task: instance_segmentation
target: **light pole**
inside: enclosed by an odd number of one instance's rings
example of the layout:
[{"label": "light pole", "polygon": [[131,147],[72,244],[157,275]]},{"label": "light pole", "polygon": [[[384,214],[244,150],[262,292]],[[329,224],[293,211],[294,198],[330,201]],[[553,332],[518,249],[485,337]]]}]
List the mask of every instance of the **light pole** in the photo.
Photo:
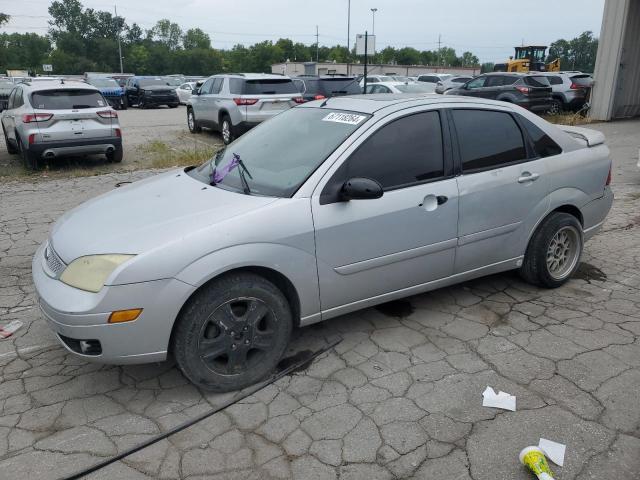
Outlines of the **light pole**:
[{"label": "light pole", "polygon": [[348,0],[348,15],[347,36],[347,75],[349,75],[349,70],[350,50],[350,6],[351,0]]},{"label": "light pole", "polygon": [[374,38],[373,60],[372,64],[373,63],[375,63],[375,53],[376,55],[375,46],[375,15],[378,9],[376,8],[371,8],[373,20],[372,30],[372,34]]}]

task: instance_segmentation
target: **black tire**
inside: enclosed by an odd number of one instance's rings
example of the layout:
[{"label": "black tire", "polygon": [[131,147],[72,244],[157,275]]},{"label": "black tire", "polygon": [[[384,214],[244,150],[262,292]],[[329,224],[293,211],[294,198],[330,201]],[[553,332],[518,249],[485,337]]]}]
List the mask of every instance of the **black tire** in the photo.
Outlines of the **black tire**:
[{"label": "black tire", "polygon": [[138,100],[138,108],[142,109],[146,109],[147,107],[147,105],[144,97],[140,96]]},{"label": "black tire", "polygon": [[191,133],[199,133],[203,130],[202,129],[199,125],[195,117],[195,113],[194,113],[192,108],[188,108],[187,111],[187,120],[188,128]]},{"label": "black tire", "polygon": [[[572,214],[557,212],[548,216],[538,227],[531,239],[526,252],[523,264],[519,272],[524,280],[535,285],[547,288],[558,288],[569,280],[579,266],[584,243],[581,224]],[[568,253],[563,245],[557,242],[558,234],[562,239],[562,232],[571,238],[569,243],[574,245],[576,250],[572,250]],[[569,259],[561,263],[558,258],[562,258],[569,254]]]},{"label": "black tire", "polygon": [[234,141],[236,137],[235,129],[233,125],[229,116],[225,114],[222,118],[220,125],[220,131],[224,145],[228,145]]},{"label": "black tire", "polygon": [[178,104],[169,104],[169,106],[168,104],[169,108],[176,108],[180,105]]},{"label": "black tire", "polygon": [[16,136],[17,141],[19,150],[24,164],[27,169],[34,171],[38,169],[39,155],[24,148],[24,146],[20,138]]},{"label": "black tire", "polygon": [[19,153],[17,148],[12,144],[11,144],[9,140],[6,132],[3,125],[3,128],[2,126],[6,147],[9,154],[14,154]]},{"label": "black tire", "polygon": [[123,149],[124,148],[120,147],[113,151],[114,152],[108,153],[106,154],[107,160],[110,162],[117,163],[121,163],[123,159]]},{"label": "black tire", "polygon": [[560,114],[563,110],[564,108],[563,103],[560,99],[554,98],[553,97],[551,105],[548,110],[547,113],[551,115],[556,115]]},{"label": "black tire", "polygon": [[128,106],[128,103],[127,98],[128,97],[124,96],[121,101],[121,102],[120,106],[121,110],[127,110]]},{"label": "black tire", "polygon": [[292,331],[292,316],[290,306],[281,291],[274,285],[262,277],[251,273],[234,273],[222,277],[204,286],[184,306],[174,328],[172,348],[177,364],[185,376],[198,387],[209,391],[224,392],[242,389],[263,379],[274,370],[285,351]]}]

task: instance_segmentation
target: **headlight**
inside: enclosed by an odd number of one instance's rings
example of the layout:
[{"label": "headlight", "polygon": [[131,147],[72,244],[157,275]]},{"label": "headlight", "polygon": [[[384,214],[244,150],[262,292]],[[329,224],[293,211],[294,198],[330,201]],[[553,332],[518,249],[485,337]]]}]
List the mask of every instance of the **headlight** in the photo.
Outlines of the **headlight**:
[{"label": "headlight", "polygon": [[60,278],[61,281],[66,284],[82,290],[93,292],[99,292],[110,274],[119,266],[136,255],[110,254],[104,255],[93,255],[81,257],[71,262],[63,272]]}]

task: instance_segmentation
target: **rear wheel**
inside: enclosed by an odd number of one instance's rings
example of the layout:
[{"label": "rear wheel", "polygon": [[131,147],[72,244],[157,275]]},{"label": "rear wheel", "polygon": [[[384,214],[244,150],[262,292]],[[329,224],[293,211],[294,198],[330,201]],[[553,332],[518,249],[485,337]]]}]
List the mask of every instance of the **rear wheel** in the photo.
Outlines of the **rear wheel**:
[{"label": "rear wheel", "polygon": [[3,131],[6,147],[9,154],[14,154],[18,153],[18,149],[12,144],[10,142],[7,135],[6,131],[3,125]]},{"label": "rear wheel", "polygon": [[223,141],[225,145],[232,143],[235,138],[235,132],[230,117],[227,115],[223,115],[221,123],[221,134]]},{"label": "rear wheel", "polygon": [[187,113],[187,120],[189,131],[192,133],[200,133],[202,129],[201,128],[196,120],[195,115],[192,108],[188,108]]},{"label": "rear wheel", "polygon": [[110,162],[117,163],[121,163],[123,159],[123,149],[124,148],[120,147],[113,151],[114,152],[108,153],[106,154],[107,160]]},{"label": "rear wheel", "polygon": [[520,273],[523,278],[530,283],[547,288],[556,288],[566,283],[573,274],[577,270],[583,247],[582,227],[578,220],[572,215],[561,212],[557,212],[550,215],[538,228],[530,241]]},{"label": "rear wheel", "polygon": [[128,103],[127,98],[125,95],[121,100],[121,110],[127,110],[128,106]]},{"label": "rear wheel", "polygon": [[24,164],[27,169],[36,171],[38,168],[39,155],[38,155],[33,152],[28,150],[28,148],[25,148],[20,138],[16,136],[16,142],[17,140],[19,150]]},{"label": "rear wheel", "polygon": [[551,100],[553,101],[552,102],[547,113],[551,115],[557,115],[561,113],[563,109],[563,105],[560,99],[555,98]]},{"label": "rear wheel", "polygon": [[177,321],[173,336],[173,349],[177,364],[187,378],[200,388],[218,392],[238,390],[260,381],[273,371],[287,347],[292,328],[292,314],[287,300],[277,287],[262,277],[249,273],[235,273],[220,278],[205,286],[192,297],[185,306]]}]

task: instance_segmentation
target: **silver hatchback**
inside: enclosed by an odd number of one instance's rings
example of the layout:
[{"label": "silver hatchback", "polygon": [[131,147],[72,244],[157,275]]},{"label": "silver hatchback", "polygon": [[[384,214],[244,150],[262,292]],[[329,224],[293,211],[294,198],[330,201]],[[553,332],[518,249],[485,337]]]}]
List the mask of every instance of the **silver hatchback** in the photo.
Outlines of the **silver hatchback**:
[{"label": "silver hatchback", "polygon": [[74,209],[59,219],[33,259],[32,271],[40,306],[49,325],[69,351],[93,361],[122,364],[163,361],[171,351],[185,375],[198,386],[217,391],[236,390],[266,377],[282,356],[294,326],[305,326],[377,304],[502,271],[518,270],[525,280],[545,288],[559,287],[577,270],[584,244],[601,227],[612,204],[609,151],[600,132],[572,127],[559,128],[512,104],[450,96],[385,95],[332,98],[308,103],[281,113],[243,136],[200,166],[170,171],[118,189]]},{"label": "silver hatchback", "polygon": [[9,97],[7,109],[0,114],[0,119],[8,152],[20,154],[27,168],[36,169],[41,159],[52,160],[59,156],[70,155],[105,154],[110,161],[121,162],[123,157],[122,136],[117,114],[110,106],[97,88],[84,82],[57,80],[43,80],[38,82],[18,84],[12,91]]},{"label": "silver hatchback", "polygon": [[199,89],[194,90],[193,94],[187,102],[187,123],[190,131],[197,134],[203,126],[220,131],[224,143],[228,144],[243,133],[262,122],[304,101],[293,81],[288,77],[270,74],[249,74],[234,74],[216,75],[208,78]]}]

